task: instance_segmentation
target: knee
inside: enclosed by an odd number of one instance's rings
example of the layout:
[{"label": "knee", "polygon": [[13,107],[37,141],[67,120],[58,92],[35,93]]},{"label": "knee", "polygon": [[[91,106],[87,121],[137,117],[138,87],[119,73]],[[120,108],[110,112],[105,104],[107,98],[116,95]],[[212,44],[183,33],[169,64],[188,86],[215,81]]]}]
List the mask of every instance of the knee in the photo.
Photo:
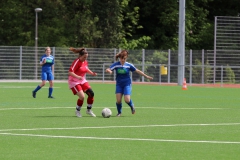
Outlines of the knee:
[{"label": "knee", "polygon": [[41,87],[45,86],[46,83],[42,82],[39,86]]},{"label": "knee", "polygon": [[128,103],[126,104],[130,103],[131,99],[127,97],[127,99],[126,96],[124,99],[125,103]]},{"label": "knee", "polygon": [[79,99],[83,101],[85,97],[84,94],[78,94],[79,92],[75,95],[77,95]]},{"label": "knee", "polygon": [[51,80],[49,83],[50,87],[53,87],[53,82]]},{"label": "knee", "polygon": [[94,93],[92,89],[91,88],[87,90],[86,93],[89,97],[94,97]]}]

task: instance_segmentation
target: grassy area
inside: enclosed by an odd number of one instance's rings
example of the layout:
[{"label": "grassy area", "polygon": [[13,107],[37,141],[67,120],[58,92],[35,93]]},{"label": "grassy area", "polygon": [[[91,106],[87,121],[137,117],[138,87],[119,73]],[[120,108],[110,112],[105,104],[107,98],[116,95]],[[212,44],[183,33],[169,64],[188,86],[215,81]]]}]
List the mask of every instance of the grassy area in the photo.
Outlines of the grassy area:
[{"label": "grassy area", "polygon": [[[86,159],[125,160],[129,159],[133,160],[146,159],[176,159],[180,160],[193,159],[214,159],[218,160],[235,159],[240,159],[240,110],[239,106],[240,102],[240,90],[233,88],[220,88],[190,87],[185,91],[178,86],[144,85],[134,84],[132,99],[136,108],[136,114],[132,115],[130,109],[127,104],[123,103],[123,112],[122,117],[116,117],[117,112],[115,105],[115,84],[91,83],[95,96],[95,101],[93,106],[93,110],[97,117],[91,117],[85,114],[86,108],[86,99],[82,111],[83,118],[77,118],[75,115],[75,108],[77,99],[68,88],[67,83],[55,83],[53,95],[56,99],[48,99],[48,84],[37,93],[37,98],[32,98],[31,92],[39,83],[0,83],[0,159],[59,159]],[[110,108],[113,113],[112,117],[108,118],[101,117],[101,110],[105,107]]]}]

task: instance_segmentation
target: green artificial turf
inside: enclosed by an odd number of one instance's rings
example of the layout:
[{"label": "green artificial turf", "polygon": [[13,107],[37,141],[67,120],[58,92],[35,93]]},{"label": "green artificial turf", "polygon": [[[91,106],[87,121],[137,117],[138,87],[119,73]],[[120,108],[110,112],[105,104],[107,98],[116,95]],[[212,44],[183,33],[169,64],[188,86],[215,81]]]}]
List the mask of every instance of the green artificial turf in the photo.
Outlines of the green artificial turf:
[{"label": "green artificial turf", "polygon": [[[55,99],[48,99],[48,84],[39,91],[36,98],[32,98],[32,91],[39,83],[0,83],[0,159],[23,160],[29,159],[40,160],[59,159],[57,160],[76,159],[87,159],[91,160],[95,159],[114,160],[134,160],[145,159],[150,160],[169,159],[174,160],[199,159],[204,160],[209,159],[213,160],[240,159],[240,90],[236,88],[224,88],[188,87],[188,90],[182,90],[180,86],[145,85],[137,84],[133,84],[132,99],[136,109],[136,114],[132,115],[130,109],[127,104],[123,102],[123,112],[121,117],[116,117],[115,84],[94,83],[90,83],[95,94],[95,101],[93,105],[93,110],[97,117],[91,117],[85,113],[87,95],[82,110],[81,110],[83,117],[79,118],[75,117],[75,108],[77,99],[68,88],[67,83],[55,83],[54,88],[53,95]],[[110,118],[102,118],[101,111],[105,106],[112,110],[113,114]]]}]

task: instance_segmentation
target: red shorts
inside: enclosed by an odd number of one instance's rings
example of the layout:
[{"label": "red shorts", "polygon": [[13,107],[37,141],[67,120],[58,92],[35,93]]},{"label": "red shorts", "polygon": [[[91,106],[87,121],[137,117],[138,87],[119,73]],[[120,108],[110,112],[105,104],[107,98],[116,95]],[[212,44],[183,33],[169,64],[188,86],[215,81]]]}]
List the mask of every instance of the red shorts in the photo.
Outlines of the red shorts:
[{"label": "red shorts", "polygon": [[91,88],[91,87],[88,82],[87,82],[83,84],[79,84],[75,86],[72,88],[71,89],[74,95],[76,95],[79,91],[83,90],[84,92],[90,88]]}]

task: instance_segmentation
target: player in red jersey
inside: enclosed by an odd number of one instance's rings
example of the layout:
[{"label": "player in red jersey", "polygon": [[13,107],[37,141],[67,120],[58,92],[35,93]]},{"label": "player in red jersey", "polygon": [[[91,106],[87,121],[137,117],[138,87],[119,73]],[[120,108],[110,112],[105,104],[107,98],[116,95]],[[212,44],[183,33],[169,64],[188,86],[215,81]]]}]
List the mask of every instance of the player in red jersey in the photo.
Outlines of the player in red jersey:
[{"label": "player in red jersey", "polygon": [[83,48],[76,49],[71,47],[70,50],[71,51],[79,54],[78,58],[74,60],[72,64],[69,69],[69,74],[68,80],[69,88],[72,90],[73,94],[78,96],[77,104],[76,108],[76,112],[75,112],[77,117],[82,117],[80,111],[82,107],[82,105],[84,101],[85,96],[84,92],[85,93],[88,95],[87,102],[87,109],[86,113],[92,116],[92,117],[96,117],[96,116],[91,109],[92,109],[92,105],[94,101],[94,93],[91,87],[86,79],[86,73],[88,73],[96,77],[97,73],[93,72],[88,68],[88,64],[87,60],[86,60],[88,56],[88,52]]}]

